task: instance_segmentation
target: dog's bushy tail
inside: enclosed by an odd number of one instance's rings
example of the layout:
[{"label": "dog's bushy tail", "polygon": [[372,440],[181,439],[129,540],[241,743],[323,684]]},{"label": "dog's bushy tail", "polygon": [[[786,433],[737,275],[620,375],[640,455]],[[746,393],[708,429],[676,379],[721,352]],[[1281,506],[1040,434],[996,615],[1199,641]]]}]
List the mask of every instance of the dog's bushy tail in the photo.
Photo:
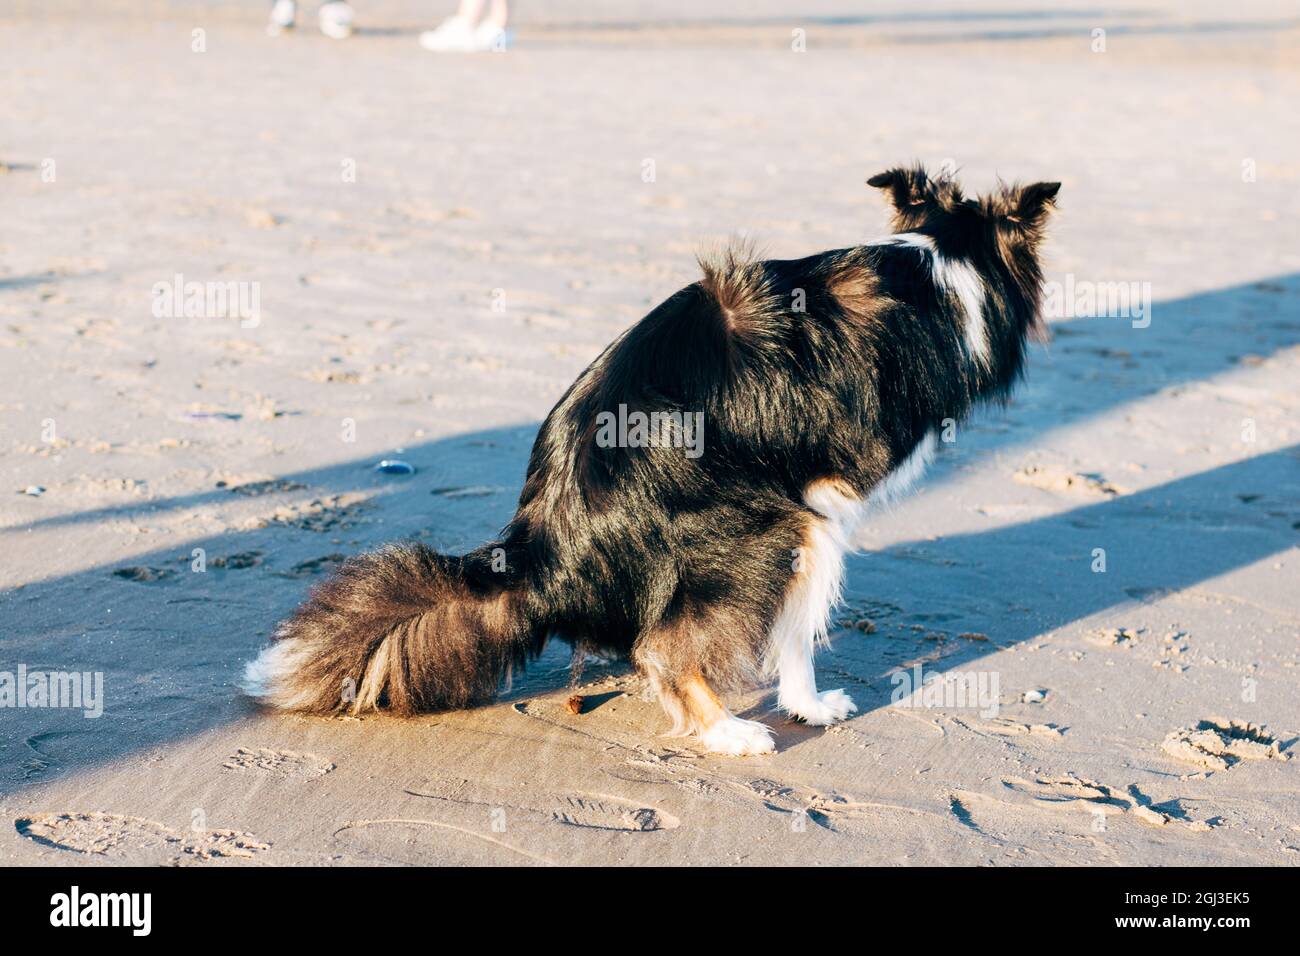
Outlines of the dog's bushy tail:
[{"label": "dog's bushy tail", "polygon": [[524,664],[533,646],[533,630],[526,622],[524,584],[510,579],[500,547],[487,546],[462,557],[443,556],[420,544],[392,545],[348,560],[332,577],[316,587],[306,601],[276,631],[275,642],[245,668],[244,688],[249,695],[280,709],[326,714],[384,709],[403,714],[458,708],[493,697],[502,679],[514,666]]}]

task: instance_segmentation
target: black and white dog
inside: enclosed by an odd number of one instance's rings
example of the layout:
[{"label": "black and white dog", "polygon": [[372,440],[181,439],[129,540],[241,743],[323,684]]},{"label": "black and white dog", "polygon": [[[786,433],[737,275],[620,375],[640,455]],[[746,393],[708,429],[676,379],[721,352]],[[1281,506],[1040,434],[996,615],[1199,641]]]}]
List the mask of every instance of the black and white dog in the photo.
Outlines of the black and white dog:
[{"label": "black and white dog", "polygon": [[279,708],[322,713],[387,709],[402,714],[462,707],[492,697],[511,668],[523,664],[553,636],[572,644],[576,654],[626,655],[647,678],[679,734],[695,733],[708,751],[744,756],[774,749],[768,727],[730,714],[718,693],[775,677],[781,710],[812,725],[831,725],[857,709],[843,690],[817,691],[812,657],[840,593],[844,559],[868,510],[907,487],[923,470],[944,419],[960,420],[978,402],[1005,398],[1023,370],[1027,337],[1042,333],[1038,249],[1059,182],[1004,188],[984,198],[965,198],[956,182],[913,168],[884,171],[867,182],[886,191],[894,207],[893,234],[879,241],[795,260],[756,261],[734,250],[702,263],[704,278],[673,295],[610,345],[579,377],[544,421],[535,442],[517,512],[498,540],[462,556],[441,555],[419,544],[397,544],[350,560],[279,627],[275,642],[246,670],[248,692]]}]

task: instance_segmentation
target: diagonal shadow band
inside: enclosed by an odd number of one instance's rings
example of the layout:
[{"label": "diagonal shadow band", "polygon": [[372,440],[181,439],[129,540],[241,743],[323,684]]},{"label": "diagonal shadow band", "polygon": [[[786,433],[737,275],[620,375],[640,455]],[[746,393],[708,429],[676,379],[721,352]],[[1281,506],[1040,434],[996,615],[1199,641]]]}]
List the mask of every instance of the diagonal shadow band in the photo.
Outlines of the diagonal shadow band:
[{"label": "diagonal shadow band", "polygon": [[[302,528],[270,527],[202,542],[215,557],[236,547],[257,560],[187,574],[189,552],[160,551],[136,561],[166,571],[150,584],[121,579],[104,566],[8,592],[1,601],[3,669],[25,662],[29,669],[103,671],[107,698],[103,717],[91,720],[69,709],[0,709],[0,793],[11,792],[61,773],[95,765],[251,716],[253,709],[235,687],[240,666],[264,640],[274,622],[300,599],[332,540]],[[1151,593],[1185,589],[1295,547],[1295,502],[1300,499],[1300,446],[1289,446],[1129,495],[1037,520],[982,532],[898,545],[850,562],[848,598],[904,602],[918,595],[947,602],[925,613],[990,631],[995,642],[970,646],[942,660],[946,669]],[[402,503],[401,522],[373,521],[350,528],[347,552],[416,530],[425,518],[439,524],[442,534],[484,537],[509,515],[511,497],[450,499],[427,494],[432,478],[410,480],[393,500]],[[506,430],[432,442],[422,453],[442,459],[452,480],[480,482],[519,467],[519,430]],[[833,657],[836,676],[848,676],[864,710],[883,706],[889,699],[890,640],[883,636],[838,638]],[[511,693],[515,697],[563,685],[566,657],[561,654],[543,661]],[[1089,566],[1093,547],[1107,548],[1110,572],[1093,575]],[[1242,489],[1266,492],[1263,508],[1239,499]],[[405,507],[418,498],[435,503],[418,508]],[[375,722],[372,733],[384,734],[384,721]]]},{"label": "diagonal shadow band", "polygon": [[[1267,357],[1300,342],[1300,272],[1154,304],[1149,327],[1135,328],[1129,318],[1102,316],[1077,318],[1052,324],[1055,339],[1047,356],[1032,356],[1028,380],[1018,401],[1036,408],[1060,403],[1053,413],[1031,422],[1012,421],[1003,431],[972,430],[963,439],[963,447],[975,454],[1036,439],[1048,430],[1074,426],[1170,388],[1204,380],[1237,367],[1245,356]],[[189,509],[222,501],[228,496],[227,490],[213,489],[144,504],[114,505],[22,522],[4,521],[9,528],[31,530]],[[338,491],[382,484],[366,474],[364,462],[348,462],[337,466],[283,474],[280,480]],[[484,440],[508,440],[513,444],[532,433],[522,426]],[[1086,401],[1064,403],[1056,396],[1079,394],[1071,383],[1087,381]],[[514,474],[498,476],[514,487],[522,483],[526,449]],[[946,475],[942,461],[935,477]]]},{"label": "diagonal shadow band", "polygon": [[[986,634],[990,643],[957,640],[933,667],[948,670],[1103,612],[1181,592],[1297,547],[1300,522],[1300,445],[1288,446],[1137,492],[1006,527],[899,544],[849,560],[845,594],[867,600],[867,607],[879,609],[883,622]],[[852,674],[865,676],[865,693],[859,693],[858,705],[871,710],[889,703],[891,686],[883,677],[899,660],[888,652],[890,639],[863,638],[851,631],[834,642],[834,653]],[[1300,626],[1300,605],[1281,610]]]},{"label": "diagonal shadow band", "polygon": [[[235,687],[240,667],[336,556],[416,533],[443,551],[466,548],[485,540],[510,518],[535,426],[523,425],[430,441],[403,454],[420,469],[413,478],[376,477],[371,458],[288,474],[280,480],[303,488],[248,501],[221,487],[142,505],[110,506],[8,526],[7,558],[21,561],[25,548],[41,546],[40,529],[70,526],[85,534],[119,518],[146,524],[232,503],[269,510],[314,495],[353,493],[371,496],[370,507],[326,513],[321,522],[282,522],[174,543],[128,562],[160,572],[152,583],[123,579],[105,565],[26,585],[0,594],[0,671],[14,666],[104,672],[107,699],[104,717],[89,721],[73,710],[0,710],[0,792],[38,783],[58,773],[101,763],[253,714]],[[1233,498],[1240,491],[1295,495],[1295,448],[1245,460],[1132,495],[1021,525],[897,546],[849,562],[849,598],[925,610],[900,613],[899,620],[930,626],[961,620],[961,629],[989,631],[996,644],[971,646],[944,660],[947,668],[1135,598],[1135,588],[1185,588],[1292,547],[1295,535],[1290,523]],[[964,451],[976,454],[1037,439],[1050,429],[1075,426],[1161,391],[1227,373],[1246,355],[1272,355],[1300,340],[1300,274],[1155,304],[1151,325],[1140,330],[1119,318],[1083,318],[1057,324],[1051,355],[1033,362],[1024,404],[1036,413],[1023,416],[1014,407],[1000,430],[974,429],[962,441]],[[861,706],[874,708],[888,699],[889,642],[840,637],[829,665],[851,673]],[[516,685],[516,695],[564,683],[562,653]],[[1091,575],[1088,558],[1094,546],[1108,549],[1110,573]],[[193,547],[214,558],[203,574],[190,572]],[[473,487],[486,492],[459,498],[446,490]],[[20,540],[18,530],[38,532]]]}]

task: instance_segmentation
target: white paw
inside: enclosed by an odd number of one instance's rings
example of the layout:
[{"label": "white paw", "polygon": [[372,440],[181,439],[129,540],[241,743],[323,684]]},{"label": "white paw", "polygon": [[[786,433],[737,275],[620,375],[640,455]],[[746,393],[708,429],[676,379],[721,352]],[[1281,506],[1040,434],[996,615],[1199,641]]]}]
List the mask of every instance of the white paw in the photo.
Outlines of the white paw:
[{"label": "white paw", "polygon": [[752,755],[773,752],[775,748],[770,729],[761,723],[734,717],[728,717],[716,722],[700,734],[700,740],[709,752],[738,756]]},{"label": "white paw", "polygon": [[815,700],[784,707],[791,716],[801,719],[810,726],[826,726],[845,719],[850,714],[856,712],[858,708],[851,698],[840,688],[819,693]]}]

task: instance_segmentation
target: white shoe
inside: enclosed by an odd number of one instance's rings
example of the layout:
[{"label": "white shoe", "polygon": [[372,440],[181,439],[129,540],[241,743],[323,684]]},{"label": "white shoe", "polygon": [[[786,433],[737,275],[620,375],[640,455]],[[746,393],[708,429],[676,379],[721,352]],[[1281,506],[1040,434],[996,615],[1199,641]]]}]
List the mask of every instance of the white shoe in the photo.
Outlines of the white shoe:
[{"label": "white shoe", "polygon": [[350,36],[353,31],[354,12],[351,6],[343,0],[328,0],[319,7],[319,26],[322,33],[326,36],[333,39],[344,39]]},{"label": "white shoe", "polygon": [[271,36],[277,36],[284,32],[293,28],[296,20],[296,0],[274,0],[266,32]]},{"label": "white shoe", "polygon": [[474,39],[475,43],[474,50],[479,51],[504,52],[509,48],[512,40],[512,35],[504,29],[494,24],[487,22],[482,22],[475,31]]},{"label": "white shoe", "polygon": [[469,52],[473,50],[477,32],[460,18],[452,16],[433,30],[422,32],[419,37],[420,47],[433,52]]}]

